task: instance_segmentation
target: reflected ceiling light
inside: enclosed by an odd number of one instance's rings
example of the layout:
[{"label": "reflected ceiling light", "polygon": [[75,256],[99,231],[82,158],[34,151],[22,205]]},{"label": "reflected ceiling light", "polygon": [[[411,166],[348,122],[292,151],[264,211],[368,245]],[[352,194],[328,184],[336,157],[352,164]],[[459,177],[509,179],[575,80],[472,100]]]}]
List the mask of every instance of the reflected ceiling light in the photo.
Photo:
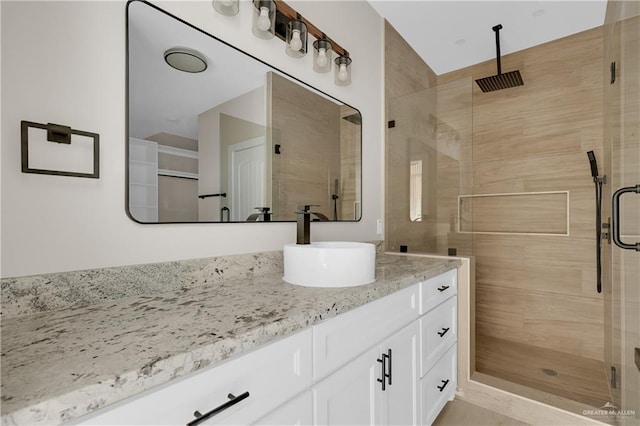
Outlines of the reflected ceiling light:
[{"label": "reflected ceiling light", "polygon": [[233,16],[237,14],[239,10],[239,0],[212,0],[214,9],[223,15],[228,16]]},{"label": "reflected ceiling light", "polygon": [[314,63],[313,67],[314,71],[321,73],[325,73],[331,71],[331,59],[332,45],[328,40],[324,39],[320,39],[313,42],[314,50]]},{"label": "reflected ceiling light", "polygon": [[276,14],[276,3],[272,0],[253,0],[254,10],[252,31],[255,36],[262,39],[269,39],[273,38],[275,34]]},{"label": "reflected ceiling light", "polygon": [[196,50],[180,47],[176,47],[165,51],[164,56],[165,61],[172,67],[183,72],[194,73],[199,73],[205,71],[207,68],[207,63],[202,54]]}]

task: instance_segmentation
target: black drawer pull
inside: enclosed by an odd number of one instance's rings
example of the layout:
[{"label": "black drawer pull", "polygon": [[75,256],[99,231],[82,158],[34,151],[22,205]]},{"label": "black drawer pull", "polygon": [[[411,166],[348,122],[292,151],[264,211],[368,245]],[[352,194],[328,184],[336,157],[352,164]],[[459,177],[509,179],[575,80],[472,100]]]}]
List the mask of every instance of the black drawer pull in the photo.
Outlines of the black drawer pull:
[{"label": "black drawer pull", "polygon": [[388,384],[391,385],[392,385],[392,349],[388,349],[388,370],[389,372],[387,376],[389,380],[388,379]]},{"label": "black drawer pull", "polygon": [[443,286],[437,288],[438,291],[441,292],[442,292],[450,288],[451,287],[447,285],[443,285]]},{"label": "black drawer pull", "polygon": [[382,365],[382,377],[376,380],[382,384],[382,391],[386,391],[386,378],[390,376],[386,373],[387,367],[387,361],[388,355],[384,352],[381,357],[377,359],[377,362],[380,362]]},{"label": "black drawer pull", "polygon": [[440,392],[444,392],[443,391],[448,384],[449,382],[449,380],[441,380],[442,384],[443,383],[441,386],[437,386]]},{"label": "black drawer pull", "polygon": [[249,393],[248,391],[238,396],[234,396],[232,393],[228,394],[229,401],[228,401],[208,412],[202,415],[198,410],[194,412],[195,419],[186,424],[189,426],[194,426],[219,413],[227,409],[245,399],[249,397]]},{"label": "black drawer pull", "polygon": [[451,329],[449,328],[445,328],[443,327],[441,332],[437,332],[437,333],[440,337],[444,337],[444,335]]}]

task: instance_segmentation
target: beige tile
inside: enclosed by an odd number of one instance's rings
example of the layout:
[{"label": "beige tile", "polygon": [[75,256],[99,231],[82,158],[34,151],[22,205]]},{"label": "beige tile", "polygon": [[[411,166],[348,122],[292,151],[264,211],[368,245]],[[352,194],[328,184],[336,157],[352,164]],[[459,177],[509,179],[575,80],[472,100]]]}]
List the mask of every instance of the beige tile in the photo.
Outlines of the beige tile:
[{"label": "beige tile", "polygon": [[[591,359],[557,351],[483,335],[478,335],[476,341],[476,370],[481,373],[534,389],[582,403],[598,408],[611,399],[602,361]],[[552,369],[558,374],[554,376],[544,374],[543,369]]]},{"label": "beige tile", "polygon": [[528,424],[464,401],[457,399],[447,403],[440,414],[435,420],[433,426],[479,426],[483,425],[492,426],[526,426]]}]

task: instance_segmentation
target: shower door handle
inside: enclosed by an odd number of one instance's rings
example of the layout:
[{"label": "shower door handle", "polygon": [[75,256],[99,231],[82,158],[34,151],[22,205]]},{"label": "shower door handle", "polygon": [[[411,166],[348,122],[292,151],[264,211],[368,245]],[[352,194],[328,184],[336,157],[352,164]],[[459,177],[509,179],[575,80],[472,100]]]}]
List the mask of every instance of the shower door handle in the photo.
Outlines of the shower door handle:
[{"label": "shower door handle", "polygon": [[620,210],[619,208],[620,198],[623,194],[628,193],[635,192],[636,194],[640,194],[640,184],[630,187],[624,187],[619,189],[613,194],[612,201],[612,217],[611,232],[614,243],[622,249],[633,250],[640,252],[640,242],[631,243],[631,244],[623,242],[620,238]]}]

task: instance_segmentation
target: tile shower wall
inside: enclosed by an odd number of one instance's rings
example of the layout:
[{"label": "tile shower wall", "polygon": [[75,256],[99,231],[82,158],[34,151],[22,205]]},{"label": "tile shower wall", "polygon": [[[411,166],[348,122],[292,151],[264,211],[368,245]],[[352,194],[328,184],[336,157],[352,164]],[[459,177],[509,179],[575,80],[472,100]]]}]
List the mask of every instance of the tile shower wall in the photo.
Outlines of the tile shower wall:
[{"label": "tile shower wall", "polygon": [[[495,218],[481,223],[483,232],[478,234],[473,221],[473,252],[476,257],[476,322],[478,339],[487,336],[555,350],[598,360],[603,360],[603,298],[596,291],[594,190],[586,154],[591,149],[602,162],[603,29],[601,27],[508,55],[503,58],[503,69],[507,71],[519,69],[524,79],[524,86],[484,94],[473,84],[473,195],[523,193],[519,207],[505,212],[504,197],[482,198],[483,218]],[[437,81],[440,85],[466,77],[476,79],[495,74],[495,59],[475,66],[440,76]],[[551,224],[543,221],[537,226],[529,221],[529,211],[541,212],[547,209]],[[538,196],[540,192],[561,193],[568,190],[568,205],[560,195],[555,200]],[[511,218],[516,231],[500,229],[504,222],[499,215]],[[472,213],[475,207],[471,198],[469,209]]]}]

